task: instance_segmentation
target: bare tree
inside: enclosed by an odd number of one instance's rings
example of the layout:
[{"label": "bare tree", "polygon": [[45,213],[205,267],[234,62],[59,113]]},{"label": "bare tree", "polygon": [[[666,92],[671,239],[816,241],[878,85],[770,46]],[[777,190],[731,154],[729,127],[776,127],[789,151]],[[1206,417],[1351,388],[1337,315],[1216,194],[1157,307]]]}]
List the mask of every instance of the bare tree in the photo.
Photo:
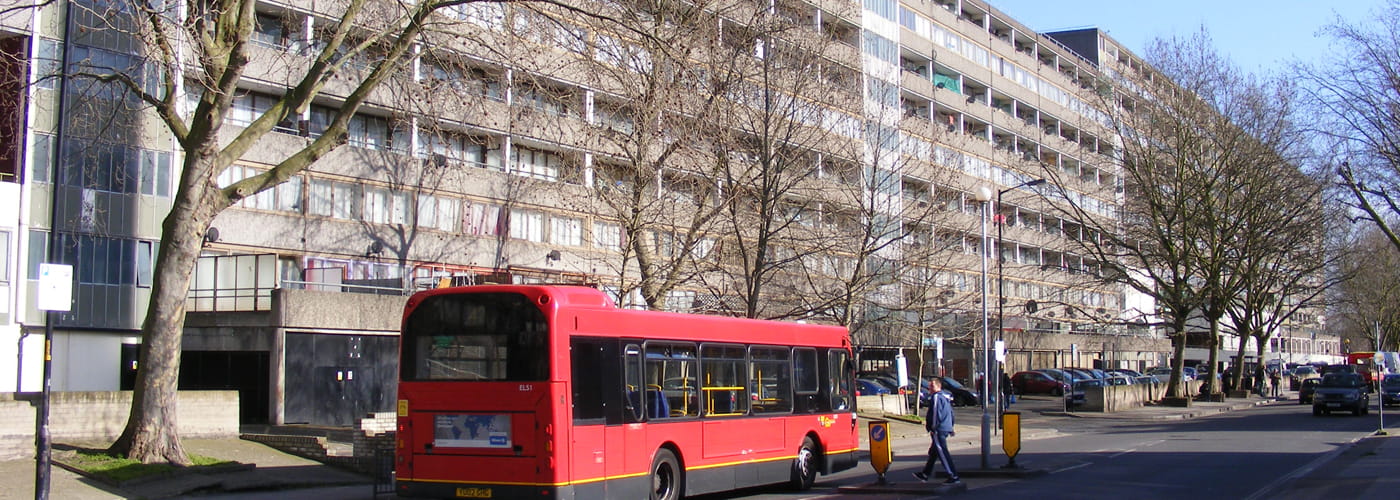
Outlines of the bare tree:
[{"label": "bare tree", "polygon": [[712,229],[723,205],[718,169],[721,164],[712,159],[710,145],[728,94],[740,76],[733,66],[746,55],[738,45],[721,44],[721,16],[737,7],[731,2],[715,1],[696,4],[663,5],[652,2],[622,2],[613,16],[644,36],[611,28],[602,22],[597,28],[600,50],[606,49],[612,60],[591,65],[591,75],[600,91],[592,104],[597,128],[591,132],[600,152],[594,162],[593,199],[585,209],[601,217],[600,228],[618,241],[619,258],[604,263],[615,278],[621,303],[637,292],[650,309],[666,309],[672,292],[712,265],[710,256],[716,239]]},{"label": "bare tree", "polygon": [[1111,95],[1116,101],[1104,103],[1123,146],[1120,153],[1127,191],[1120,221],[1095,215],[1074,203],[1069,217],[1083,224],[1091,236],[1074,240],[1104,268],[1098,274],[1101,279],[1120,283],[1154,298],[1173,343],[1173,371],[1168,392],[1179,397],[1189,319],[1199,316],[1209,323],[1210,391],[1214,393],[1221,320],[1240,289],[1242,275],[1229,269],[1240,235],[1258,223],[1236,215],[1248,202],[1243,190],[1263,170],[1246,168],[1258,164],[1278,165],[1275,138],[1254,135],[1275,132],[1265,124],[1241,123],[1261,116],[1258,87],[1240,76],[1237,70],[1213,51],[1208,35],[1202,33],[1187,39],[1159,40],[1146,54],[1154,68],[1122,75]]},{"label": "bare tree", "polygon": [[851,154],[860,139],[859,121],[849,114],[859,101],[857,72],[823,56],[833,41],[791,21],[781,9],[759,8],[741,22],[725,22],[721,29],[726,44],[740,48],[734,70],[738,76],[710,153],[719,164],[720,182],[730,192],[724,199],[720,247],[722,263],[717,272],[700,276],[709,295],[716,297],[737,297],[736,303],[720,302],[724,310],[744,317],[791,318],[811,315],[793,293],[800,293],[800,268],[803,255],[825,255],[830,245],[813,226],[855,226],[843,210],[823,210],[817,183],[807,181],[821,176],[823,165],[860,164]]},{"label": "bare tree", "polygon": [[[104,60],[60,68],[67,78],[120,96],[142,107],[139,116],[112,114],[115,120],[151,120],[163,125],[183,152],[172,210],[164,221],[150,302],[142,332],[139,369],[129,423],[111,450],[147,462],[189,463],[176,432],[175,397],[185,300],[191,274],[204,235],[214,218],[233,204],[283,183],[346,143],[351,122],[363,105],[381,100],[380,86],[404,77],[420,43],[435,47],[451,30],[472,0],[435,0],[405,4],[351,0],[318,4],[312,30],[294,43],[280,48],[283,55],[269,58],[255,2],[211,3],[141,3],[96,1],[65,3],[83,23],[70,24],[68,37],[107,37],[106,41],[144,49],[138,59],[115,65]],[[303,146],[272,161],[270,168],[224,186],[216,181],[225,170],[264,144],[263,139],[276,128],[304,124],[315,129]],[[239,128],[225,126],[247,78],[272,80],[285,88],[258,105]],[[340,104],[312,120],[299,122],[311,113],[313,101],[329,96]]]},{"label": "bare tree", "polygon": [[1345,337],[1354,339],[1353,343],[1360,345],[1380,346],[1379,350],[1400,350],[1400,255],[1378,228],[1365,231],[1344,245],[1351,250],[1342,253],[1338,274],[1345,277],[1334,290],[1333,307],[1336,314],[1328,319],[1345,326]]}]

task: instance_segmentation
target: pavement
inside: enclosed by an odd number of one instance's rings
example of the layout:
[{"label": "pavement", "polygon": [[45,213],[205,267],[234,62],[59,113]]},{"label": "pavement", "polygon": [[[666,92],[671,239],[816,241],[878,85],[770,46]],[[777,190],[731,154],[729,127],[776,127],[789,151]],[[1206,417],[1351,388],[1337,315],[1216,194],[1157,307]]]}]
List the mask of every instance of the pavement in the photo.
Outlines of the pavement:
[{"label": "pavement", "polygon": [[[208,473],[185,473],[111,486],[55,465],[50,476],[49,498],[81,500],[132,498],[154,499],[246,494],[238,498],[310,498],[313,491],[335,492],[322,498],[376,498],[370,477],[294,456],[255,442],[233,439],[184,439],[187,452],[239,462],[246,465]],[[1341,485],[1356,488],[1354,498],[1390,498],[1400,485],[1400,439],[1400,435],[1365,437],[1341,447],[1279,481],[1267,497],[1290,499],[1316,498],[1318,494]],[[1256,397],[1215,402],[1195,402],[1188,408],[1153,406],[1112,413],[1063,412],[1048,403],[1026,398],[1011,409],[1023,412],[1022,441],[1033,441],[1061,435],[1052,427],[1057,419],[1072,418],[1118,420],[1188,419],[1269,404],[1296,404],[1295,401]],[[948,487],[932,479],[925,484],[900,476],[891,477],[891,484],[857,484],[840,487],[842,493],[930,496],[952,495],[976,486],[982,481],[1031,478],[1056,464],[1023,464],[1021,470],[962,468],[963,485]],[[0,500],[34,498],[34,459],[0,461],[0,477],[10,478],[0,490]],[[923,456],[929,442],[921,424],[890,420],[891,445],[897,456]],[[949,442],[951,452],[980,448],[980,423],[975,409],[962,409],[961,422]],[[861,417],[861,449],[868,449],[865,430],[871,418]],[[996,458],[1002,463],[1000,432],[993,437]],[[908,474],[901,469],[890,474]],[[56,462],[62,454],[56,450]]]}]

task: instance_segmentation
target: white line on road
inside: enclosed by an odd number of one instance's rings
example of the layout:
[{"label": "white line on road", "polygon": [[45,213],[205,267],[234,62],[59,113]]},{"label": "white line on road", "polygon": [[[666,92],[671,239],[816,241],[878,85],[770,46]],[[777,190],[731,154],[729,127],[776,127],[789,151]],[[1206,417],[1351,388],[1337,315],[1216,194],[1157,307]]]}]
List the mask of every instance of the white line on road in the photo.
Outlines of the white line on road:
[{"label": "white line on road", "polygon": [[1123,455],[1130,453],[1135,452],[1140,449],[1152,446],[1166,441],[1164,440],[1154,440],[1141,444],[1139,447],[1125,450],[1111,455],[1107,458],[1116,458]]},{"label": "white line on road", "polygon": [[1072,470],[1088,466],[1093,464],[1085,462],[1077,465],[1070,466],[1055,470],[1050,472],[1050,474],[1055,474]]}]

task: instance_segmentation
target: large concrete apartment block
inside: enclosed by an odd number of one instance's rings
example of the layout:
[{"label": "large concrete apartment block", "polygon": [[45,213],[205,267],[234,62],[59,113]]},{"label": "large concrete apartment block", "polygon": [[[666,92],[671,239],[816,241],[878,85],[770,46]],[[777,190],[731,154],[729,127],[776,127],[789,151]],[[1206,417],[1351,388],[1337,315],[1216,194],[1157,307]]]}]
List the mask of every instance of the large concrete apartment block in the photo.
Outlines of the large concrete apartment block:
[{"label": "large concrete apartment block", "polygon": [[[396,334],[406,291],[442,286],[508,282],[592,284],[616,291],[620,276],[637,279],[636,263],[623,264],[621,248],[639,236],[666,245],[668,231],[623,235],[620,219],[599,208],[601,191],[626,184],[627,133],[637,129],[635,84],[653,59],[639,45],[567,14],[545,24],[517,4],[476,3],[443,14],[453,42],[418,47],[420,57],[393,89],[378,89],[353,119],[350,141],[276,188],[240,201],[215,219],[192,283],[181,388],[238,388],[243,422],[348,425],[368,414],[392,410]],[[912,236],[881,255],[901,270],[919,271],[919,287],[898,281],[868,294],[878,320],[856,334],[864,369],[889,365],[902,348],[933,360],[929,335],[943,336],[952,374],[968,378],[980,287],[979,186],[1006,192],[992,216],[1004,233],[995,258],[1004,261],[1005,332],[1008,370],[1095,363],[1141,368],[1165,361],[1169,342],[1150,328],[1107,327],[1109,320],[1151,320],[1152,301],[1120,286],[1087,283],[1098,264],[1071,249],[1084,227],[1056,215],[1052,201],[1018,185],[1050,173],[1096,217],[1113,218],[1124,201],[1115,134],[1105,128],[1093,92],[1106,75],[1144,67],[1142,61],[1100,30],[1039,34],[981,0],[785,1],[777,12],[810,49],[813,93],[802,99],[809,129],[825,134],[800,148],[817,166],[789,200],[796,227],[839,231],[861,211],[834,194],[869,189],[883,202],[874,218]],[[120,115],[110,136],[84,127],[100,108],[58,106],[79,100],[28,69],[54,67],[65,41],[82,54],[141,56],[139,40],[104,32],[93,11],[65,17],[62,3],[0,19],[0,51],[44,64],[0,66],[0,74],[25,75],[31,85],[0,88],[0,116],[15,115],[24,133],[0,134],[0,237],[5,265],[0,284],[0,390],[32,390],[37,382],[37,342],[44,316],[34,308],[32,264],[46,259],[52,229],[59,256],[80,262],[76,309],[57,318],[55,389],[109,391],[130,388],[161,218],[169,211],[181,153],[155,120],[141,114]],[[249,72],[222,133],[227,141],[290,85],[289,69],[306,63],[321,4],[307,0],[261,1]],[[364,69],[351,67],[299,119],[280,124],[216,181],[226,184],[266,170],[311,141]],[[694,170],[717,155],[698,147],[675,156],[656,177],[655,203],[681,207],[714,181]],[[682,283],[665,301],[670,310],[732,313],[739,297],[706,286],[711,276]],[[771,298],[775,310],[810,294],[791,271],[778,281],[789,288]],[[682,126],[661,138],[702,145],[723,135]],[[132,184],[80,180],[74,171],[133,171]],[[784,56],[782,46],[757,43],[742,49],[741,63]],[[75,152],[82,143],[110,149],[106,164]],[[939,317],[890,314],[902,300]],[[694,251],[734,249],[716,232]],[[840,268],[843,255],[832,253],[802,266]],[[938,220],[911,221],[905,213],[939,207]],[[740,22],[726,17],[716,25],[732,43]],[[706,88],[698,79],[676,96],[673,107]],[[913,259],[936,244],[947,253]],[[734,154],[728,161],[754,161],[757,155]],[[433,86],[429,95],[412,93],[413,85]],[[634,294],[617,298],[624,304],[641,304]]]}]

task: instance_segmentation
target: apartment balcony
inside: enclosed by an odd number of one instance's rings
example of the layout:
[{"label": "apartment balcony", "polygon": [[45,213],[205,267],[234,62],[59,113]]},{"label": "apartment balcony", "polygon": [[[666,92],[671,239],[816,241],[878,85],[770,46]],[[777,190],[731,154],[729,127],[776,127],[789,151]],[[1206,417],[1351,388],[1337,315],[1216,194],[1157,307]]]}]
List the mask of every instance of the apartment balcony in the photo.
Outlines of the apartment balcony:
[{"label": "apartment balcony", "polygon": [[295,291],[327,293],[391,296],[404,296],[415,290],[411,287],[404,287],[402,279],[357,280],[345,279],[342,268],[305,269],[300,279],[285,279],[279,271],[278,255],[272,253],[199,257],[196,265],[186,303],[187,312],[243,312],[272,310],[278,293],[291,293],[296,296]]}]

